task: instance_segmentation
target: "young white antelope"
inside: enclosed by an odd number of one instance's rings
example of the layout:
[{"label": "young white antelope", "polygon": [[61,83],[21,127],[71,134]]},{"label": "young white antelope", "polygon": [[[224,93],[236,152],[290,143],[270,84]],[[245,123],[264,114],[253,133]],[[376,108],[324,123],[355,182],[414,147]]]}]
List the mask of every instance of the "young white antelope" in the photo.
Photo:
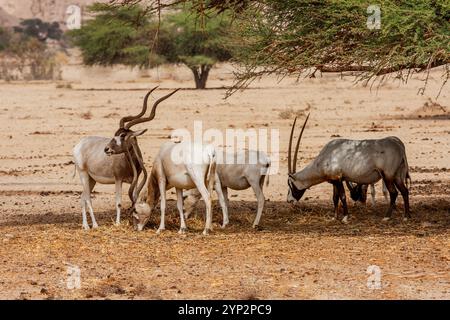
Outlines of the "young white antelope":
[{"label": "young white antelope", "polygon": [[133,215],[133,220],[137,230],[141,231],[147,223],[159,200],[160,200],[161,219],[157,233],[162,232],[165,228],[166,195],[166,191],[172,188],[176,188],[177,200],[177,206],[180,217],[180,225],[179,234],[185,233],[187,231],[183,209],[183,190],[188,190],[194,188],[198,189],[206,205],[206,217],[205,228],[203,232],[204,235],[208,234],[212,227],[211,193],[214,185],[214,181],[216,166],[216,153],[214,147],[210,145],[199,145],[188,142],[166,142],[161,147],[154,161],[151,173],[148,179],[148,190],[146,198],[141,198],[147,203],[138,203],[135,208],[135,212]]},{"label": "young white antelope", "polygon": [[[258,228],[264,207],[265,199],[263,192],[264,181],[267,174],[267,185],[269,182],[268,172],[270,165],[270,159],[264,152],[260,151],[243,150],[235,153],[223,153],[223,161],[217,163],[215,182],[215,188],[222,210],[223,215],[222,228],[224,228],[229,222],[228,208],[229,204],[228,197],[228,189],[237,190],[244,190],[251,187],[255,194],[258,204],[256,217],[252,228]],[[197,190],[193,189],[188,192],[185,201],[186,205],[185,216],[188,217],[195,207],[200,198],[200,194]]]},{"label": "young white antelope", "polygon": [[[86,204],[90,213],[93,229],[98,227],[93,211],[91,199],[91,193],[96,183],[107,184],[115,184],[116,225],[120,223],[122,186],[123,182],[131,184],[128,193],[133,207],[137,199],[137,196],[144,185],[147,175],[143,162],[142,155],[136,137],[143,134],[147,129],[136,131],[130,129],[133,125],[153,120],[158,104],[172,95],[175,91],[157,100],[153,106],[149,117],[141,117],[147,112],[147,102],[150,95],[156,88],[154,88],[146,94],[141,112],[135,116],[131,116],[123,117],[113,139],[104,137],[92,136],[83,138],[73,149],[73,153],[75,168],[79,173],[80,179],[83,186],[83,191],[81,196],[82,216],[82,225],[84,229],[89,229],[86,214]],[[144,172],[144,179],[138,186],[139,175]]]},{"label": "young white antelope", "polygon": [[390,195],[390,204],[383,220],[389,220],[393,212],[398,193],[397,189],[401,192],[404,202],[404,219],[410,218],[409,199],[409,193],[406,180],[410,179],[404,144],[396,137],[389,137],[381,139],[365,140],[357,140],[339,139],[333,140],[326,144],[315,159],[303,169],[296,172],[297,157],[300,141],[308,119],[309,114],[304,123],[295,148],[293,160],[291,164],[291,151],[293,134],[296,118],[293,125],[290,136],[288,156],[288,184],[289,188],[287,202],[294,202],[300,200],[306,190],[315,185],[325,182],[333,183],[333,199],[336,219],[338,215],[338,204],[341,199],[344,212],[343,222],[348,223],[348,210],[343,182],[347,181],[362,184],[374,184],[382,178]]},{"label": "young white antelope", "polygon": [[[367,193],[369,185],[363,184],[358,184],[347,181],[345,181],[348,189],[349,189],[350,195],[353,201],[357,202],[358,201],[365,205],[367,200]],[[370,184],[371,194],[371,203],[373,207],[375,204],[375,197],[376,193],[375,188],[375,184]],[[382,189],[385,200],[388,201],[388,198],[389,194],[387,189],[383,182],[382,183]]]}]

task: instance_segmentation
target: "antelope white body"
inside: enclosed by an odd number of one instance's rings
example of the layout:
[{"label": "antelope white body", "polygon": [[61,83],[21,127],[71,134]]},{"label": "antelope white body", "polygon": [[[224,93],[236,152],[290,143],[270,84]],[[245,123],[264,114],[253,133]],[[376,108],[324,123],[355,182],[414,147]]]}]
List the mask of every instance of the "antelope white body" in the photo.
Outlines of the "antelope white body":
[{"label": "antelope white body", "polygon": [[137,229],[142,230],[148,221],[151,214],[160,199],[161,218],[159,227],[157,232],[159,233],[165,229],[166,191],[172,188],[176,188],[177,200],[177,206],[180,216],[180,228],[179,233],[183,233],[187,230],[183,209],[183,190],[187,190],[195,188],[199,191],[206,205],[206,218],[205,227],[203,234],[207,235],[212,228],[211,192],[213,188],[216,166],[216,151],[212,145],[201,145],[188,142],[167,142],[162,145],[154,161],[151,173],[148,180],[148,190],[146,198],[140,199],[146,201],[146,204],[139,203],[135,208],[136,213],[133,215]]},{"label": "antelope white body", "polygon": [[[260,151],[243,150],[232,154],[223,152],[223,163],[218,163],[217,165],[214,190],[215,188],[223,214],[222,229],[229,223],[228,206],[229,206],[228,195],[228,189],[237,190],[244,190],[252,187],[258,202],[257,212],[253,227],[258,228],[264,207],[265,198],[263,193],[264,181],[267,174],[267,185],[269,181],[268,172],[270,165],[270,159],[265,153]],[[186,206],[186,219],[190,215],[201,196],[198,190],[192,189],[187,193]]]},{"label": "antelope white body", "polygon": [[[145,169],[140,149],[137,143],[136,137],[148,130],[133,131],[129,128],[139,123],[150,121],[155,117],[156,108],[159,103],[174,94],[177,90],[159,99],[154,103],[151,113],[149,117],[142,117],[147,110],[147,104],[149,96],[157,88],[155,87],[146,94],[141,112],[137,115],[124,117],[120,120],[120,126],[112,139],[103,137],[92,136],[83,138],[73,149],[73,155],[76,172],[78,171],[83,188],[81,197],[82,217],[82,225],[84,229],[89,229],[89,225],[87,221],[86,210],[86,204],[90,213],[93,229],[98,227],[93,211],[91,197],[91,193],[96,183],[107,184],[115,184],[116,225],[120,223],[122,186],[123,182],[131,184],[129,190],[128,194],[134,207],[138,195],[144,184],[147,177],[147,173]],[[139,176],[142,171],[144,174],[144,181],[138,185]]]}]

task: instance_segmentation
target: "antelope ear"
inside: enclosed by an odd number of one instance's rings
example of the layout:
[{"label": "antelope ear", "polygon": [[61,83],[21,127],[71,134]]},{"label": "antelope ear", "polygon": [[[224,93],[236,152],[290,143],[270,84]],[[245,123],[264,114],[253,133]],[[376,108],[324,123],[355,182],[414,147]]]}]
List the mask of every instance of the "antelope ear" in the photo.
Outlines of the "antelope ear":
[{"label": "antelope ear", "polygon": [[136,131],[131,134],[132,136],[136,137],[141,135],[145,133],[148,129],[144,129],[142,130]]}]

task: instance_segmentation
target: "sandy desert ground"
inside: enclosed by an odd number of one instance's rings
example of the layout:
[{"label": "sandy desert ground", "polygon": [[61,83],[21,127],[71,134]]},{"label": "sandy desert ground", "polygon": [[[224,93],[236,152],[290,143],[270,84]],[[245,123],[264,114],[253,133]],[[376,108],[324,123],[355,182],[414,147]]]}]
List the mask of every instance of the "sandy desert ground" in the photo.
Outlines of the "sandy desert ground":
[{"label": "sandy desert ground", "polygon": [[[100,228],[88,231],[81,230],[80,191],[78,177],[73,178],[71,149],[85,135],[113,136],[121,116],[138,111],[146,90],[158,83],[161,87],[155,98],[177,87],[188,88],[193,84],[188,77],[139,77],[125,80],[92,71],[69,82],[0,83],[0,299],[183,299],[191,298],[272,299],[381,299],[450,298],[450,86],[445,87],[436,103],[429,102],[439,91],[439,72],[433,71],[425,96],[416,94],[423,82],[412,79],[406,86],[392,81],[374,90],[353,84],[352,79],[331,75],[301,81],[266,79],[254,83],[250,89],[223,100],[225,90],[219,87],[231,84],[230,78],[217,68],[208,86],[219,88],[201,91],[183,90],[160,106],[156,120],[144,126],[150,130],[138,140],[149,166],[159,147],[176,127],[192,129],[194,120],[202,120],[204,128],[274,128],[280,130],[280,171],[270,178],[270,184],[265,191],[267,199],[261,231],[251,230],[257,204],[251,191],[231,192],[230,226],[223,230],[219,226],[221,214],[217,201],[214,202],[214,232],[206,237],[201,235],[203,225],[202,206],[197,210],[198,215],[188,221],[189,232],[182,236],[177,233],[178,221],[173,191],[170,195],[167,229],[161,236],[155,233],[159,218],[154,216],[147,229],[140,233],[134,231],[125,217],[121,226],[114,226],[114,186],[96,185],[93,203]],[[412,179],[411,198],[413,219],[405,223],[401,218],[403,204],[400,196],[393,220],[384,224],[381,219],[387,207],[378,184],[376,205],[359,206],[350,200],[351,221],[346,225],[332,220],[332,186],[324,184],[311,188],[297,205],[286,204],[287,141],[293,114],[304,115],[306,110],[312,112],[301,147],[300,168],[312,159],[326,142],[335,137],[372,138],[396,135],[405,142]],[[381,274],[381,289],[371,289],[366,285],[370,275],[366,271],[370,265],[380,266]],[[81,273],[81,288],[72,290],[67,287],[68,268],[77,265]],[[130,204],[124,191],[124,206]]]}]

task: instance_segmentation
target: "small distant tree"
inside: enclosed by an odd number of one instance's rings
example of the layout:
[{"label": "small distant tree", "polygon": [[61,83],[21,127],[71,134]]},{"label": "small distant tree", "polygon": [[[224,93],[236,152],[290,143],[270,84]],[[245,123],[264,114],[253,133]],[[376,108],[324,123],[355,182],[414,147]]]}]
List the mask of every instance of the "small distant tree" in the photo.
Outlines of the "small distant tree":
[{"label": "small distant tree", "polygon": [[11,38],[10,32],[9,32],[5,29],[1,27],[0,28],[0,51],[4,50],[9,46],[10,36]]},{"label": "small distant tree", "polygon": [[14,27],[14,31],[21,33],[26,37],[30,37],[40,39],[38,40],[44,41],[48,39],[61,40],[63,33],[60,27],[58,22],[45,22],[39,19],[26,19],[20,22],[20,26]]},{"label": "small distant tree", "polygon": [[38,80],[47,79],[52,79],[59,74],[58,71],[59,64],[57,60],[57,49],[48,47],[45,40],[50,39],[57,40],[61,40],[62,36],[62,32],[57,23],[51,23],[43,22],[38,19],[23,20],[20,27],[0,29],[0,77],[7,80],[11,80],[19,78]]},{"label": "small distant tree", "polygon": [[229,49],[228,33],[230,26],[230,18],[224,13],[220,14],[212,13],[209,15],[205,15],[206,19],[196,19],[191,10],[183,10],[165,18],[162,23],[160,35],[158,40],[157,51],[159,55],[164,56],[167,61],[175,63],[183,63],[192,71],[197,89],[205,89],[209,73],[214,64],[221,61],[228,61],[231,57],[231,53]]},{"label": "small distant tree", "polygon": [[84,63],[88,65],[107,65],[122,64],[131,66],[148,67],[155,66],[166,62],[173,63],[183,63],[192,71],[197,89],[205,89],[207,78],[212,67],[216,62],[228,60],[231,56],[226,46],[227,29],[229,25],[229,18],[224,14],[213,14],[207,19],[197,19],[191,14],[189,8],[178,8],[176,13],[163,15],[161,20],[151,17],[145,9],[138,5],[114,6],[96,3],[88,9],[94,14],[94,18],[86,23],[81,29],[68,32],[74,44],[81,49]]}]

